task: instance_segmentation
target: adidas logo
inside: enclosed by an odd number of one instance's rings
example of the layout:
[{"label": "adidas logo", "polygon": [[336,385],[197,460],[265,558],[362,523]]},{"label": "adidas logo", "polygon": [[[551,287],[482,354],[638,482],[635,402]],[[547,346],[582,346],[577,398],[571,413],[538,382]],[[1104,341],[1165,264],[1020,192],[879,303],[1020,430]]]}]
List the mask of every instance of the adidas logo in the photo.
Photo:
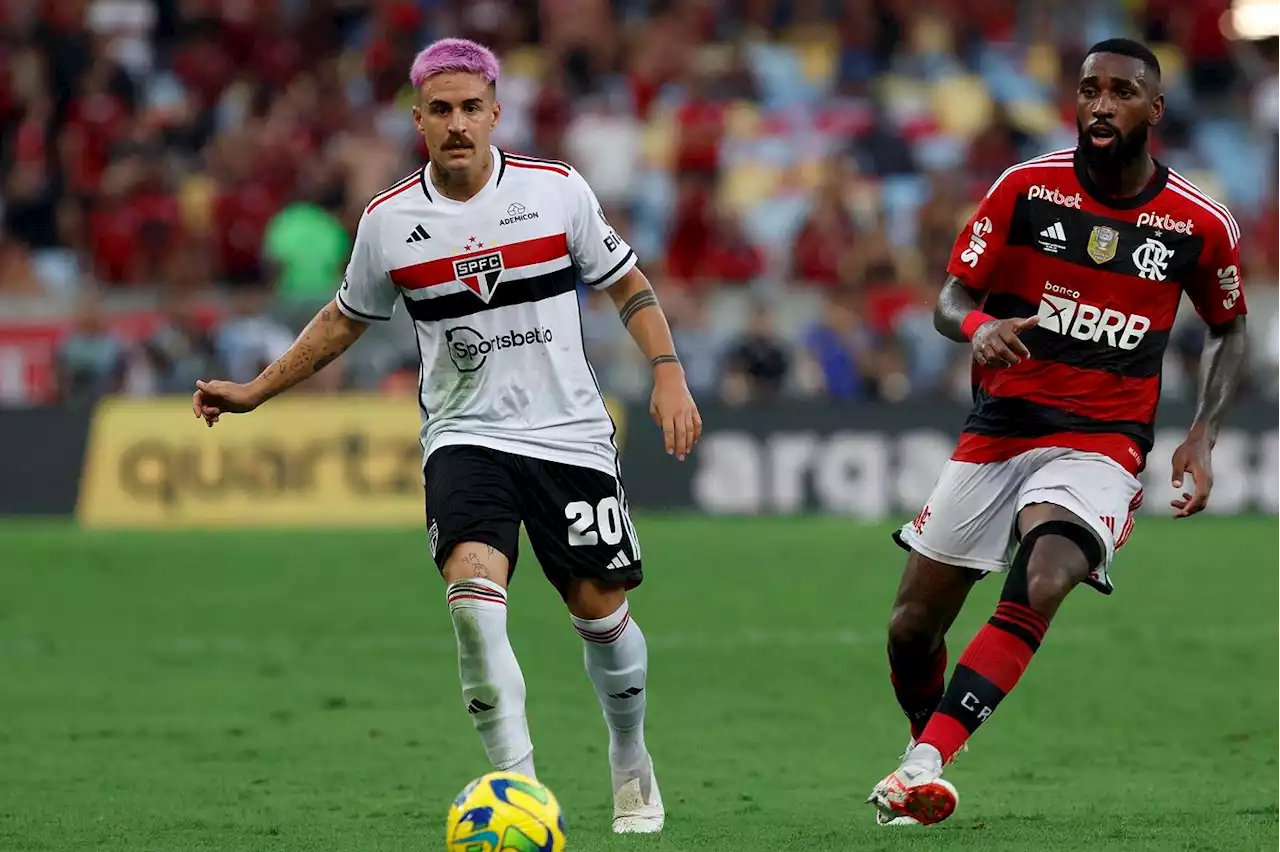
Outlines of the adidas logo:
[{"label": "adidas logo", "polygon": [[418,224],[406,240],[406,243],[414,243],[430,239],[430,235],[425,230],[421,224]]},{"label": "adidas logo", "polygon": [[620,550],[607,567],[610,570],[625,568],[631,565],[631,561],[624,552]]},{"label": "adidas logo", "polygon": [[1040,236],[1056,240],[1064,243],[1066,239],[1065,231],[1060,221],[1040,232]]},{"label": "adidas logo", "polygon": [[623,700],[637,696],[643,693],[643,688],[634,686],[628,688],[624,691],[609,695],[613,698]]},{"label": "adidas logo", "polygon": [[1061,222],[1057,221],[1051,226],[1045,229],[1040,232],[1040,244],[1047,252],[1056,254],[1059,251],[1065,248],[1066,240],[1065,230]]},{"label": "adidas logo", "polygon": [[476,714],[494,709],[494,705],[489,705],[477,699],[473,699],[468,706],[467,710],[469,714]]}]

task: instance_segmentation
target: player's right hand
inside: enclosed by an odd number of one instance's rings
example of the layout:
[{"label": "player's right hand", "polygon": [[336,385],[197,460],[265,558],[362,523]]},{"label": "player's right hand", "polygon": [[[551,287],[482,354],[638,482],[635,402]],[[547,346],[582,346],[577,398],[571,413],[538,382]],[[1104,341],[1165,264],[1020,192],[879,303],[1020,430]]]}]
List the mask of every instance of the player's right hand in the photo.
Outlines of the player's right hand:
[{"label": "player's right hand", "polygon": [[1026,318],[1014,318],[989,321],[978,328],[971,341],[975,360],[980,365],[995,369],[1007,368],[1030,358],[1030,353],[1018,336],[1023,332],[1039,324],[1039,316]]},{"label": "player's right hand", "polygon": [[262,403],[250,385],[217,380],[213,381],[196,381],[197,389],[193,395],[193,410],[197,419],[204,419],[208,426],[212,427],[223,413],[245,413],[253,410]]}]

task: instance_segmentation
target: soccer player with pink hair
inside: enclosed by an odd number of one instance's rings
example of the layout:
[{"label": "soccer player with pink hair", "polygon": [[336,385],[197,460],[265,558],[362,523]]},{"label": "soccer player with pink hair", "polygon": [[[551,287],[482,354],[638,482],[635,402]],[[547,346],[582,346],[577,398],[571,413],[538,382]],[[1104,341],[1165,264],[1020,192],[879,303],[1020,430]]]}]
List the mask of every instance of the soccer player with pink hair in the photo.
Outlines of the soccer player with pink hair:
[{"label": "soccer player with pink hair", "polygon": [[507,633],[508,588],[517,564],[519,532],[522,523],[544,574],[560,594],[583,641],[585,664],[608,725],[615,833],[653,833],[662,830],[665,814],[644,732],[648,659],[645,638],[631,612],[626,593],[642,583],[641,553],[622,482],[614,425],[583,347],[578,284],[605,291],[616,305],[624,327],[653,368],[652,415],[663,431],[667,453],[683,462],[700,436],[702,422],[687,386],[664,313],[630,246],[610,225],[589,185],[565,162],[512,154],[489,144],[502,112],[495,92],[501,68],[491,50],[471,41],[447,38],[424,49],[411,64],[410,79],[419,94],[411,112],[429,151],[429,161],[371,199],[361,219],[344,279],[332,302],[321,310],[286,353],[249,384],[198,381],[192,409],[211,426],[225,413],[246,413],[317,372],[350,347],[371,323],[388,320],[400,305],[414,323],[421,360],[419,395],[428,540],[442,577],[457,641],[463,700],[493,767],[536,777],[525,705],[525,682]]}]

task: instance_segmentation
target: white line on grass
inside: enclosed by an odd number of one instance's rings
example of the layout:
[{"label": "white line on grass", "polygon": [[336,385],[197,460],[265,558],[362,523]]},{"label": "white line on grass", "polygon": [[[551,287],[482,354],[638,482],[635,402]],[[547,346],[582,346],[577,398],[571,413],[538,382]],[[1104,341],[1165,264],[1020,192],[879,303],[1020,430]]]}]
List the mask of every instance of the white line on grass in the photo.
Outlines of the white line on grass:
[{"label": "white line on grass", "polygon": [[[0,649],[8,653],[37,655],[98,649],[114,652],[124,648],[159,654],[241,653],[264,654],[277,653],[303,655],[320,651],[451,650],[455,647],[452,635],[387,634],[315,637],[283,636],[190,635],[164,639],[141,637],[14,637],[0,640]],[[748,629],[724,631],[687,631],[646,633],[648,647],[670,651],[729,650],[740,648],[803,648],[883,646],[885,638],[884,630],[858,630]],[[1276,639],[1280,629],[1276,623],[1248,623],[1225,626],[1185,626],[1170,628],[1127,626],[1122,628],[1053,626],[1046,641],[1055,645],[1126,645],[1186,642],[1227,645]],[[544,632],[533,636],[515,629],[512,640],[518,645],[533,644],[548,637]],[[953,639],[967,641],[969,634],[958,629]],[[565,629],[566,638],[573,632]]]}]

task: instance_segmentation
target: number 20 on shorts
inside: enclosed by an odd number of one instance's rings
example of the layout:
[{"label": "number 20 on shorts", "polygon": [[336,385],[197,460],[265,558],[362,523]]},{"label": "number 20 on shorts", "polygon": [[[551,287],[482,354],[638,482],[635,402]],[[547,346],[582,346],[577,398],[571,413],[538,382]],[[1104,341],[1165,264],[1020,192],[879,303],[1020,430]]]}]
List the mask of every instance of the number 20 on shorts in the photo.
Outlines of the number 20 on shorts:
[{"label": "number 20 on shorts", "polygon": [[[572,521],[568,531],[568,541],[571,546],[595,546],[602,540],[607,545],[613,546],[621,543],[624,533],[622,512],[618,499],[614,496],[606,496],[594,507],[587,501],[574,501],[565,506],[565,517]],[[592,527],[598,525],[598,533]]]}]

